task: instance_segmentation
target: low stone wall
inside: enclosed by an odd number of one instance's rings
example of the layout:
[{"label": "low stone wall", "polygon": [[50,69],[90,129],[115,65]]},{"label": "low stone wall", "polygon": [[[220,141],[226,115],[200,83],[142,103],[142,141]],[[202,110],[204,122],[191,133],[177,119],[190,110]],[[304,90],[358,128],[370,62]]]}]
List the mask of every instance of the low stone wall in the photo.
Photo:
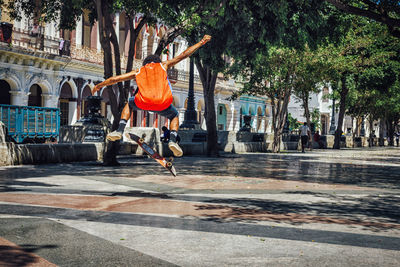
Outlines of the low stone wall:
[{"label": "low stone wall", "polygon": [[5,144],[0,144],[0,153],[1,157],[0,162],[1,166],[9,165],[32,164],[57,163],[68,162],[91,161],[102,160],[103,148],[103,143],[69,144],[19,144],[7,143]]},{"label": "low stone wall", "polygon": [[103,143],[65,144],[15,144],[7,141],[6,128],[2,122],[0,122],[0,166],[27,164],[57,163],[66,162],[102,160],[103,148]]},{"label": "low stone wall", "polygon": [[[266,134],[262,134],[245,132],[218,131],[218,145],[220,150],[226,152],[238,153],[251,152],[267,152],[270,143],[269,138],[270,136]],[[179,135],[181,139],[180,145],[185,155],[206,155],[207,151],[207,141],[200,141],[208,133],[203,130],[180,130]],[[160,143],[160,133],[158,129],[142,127],[127,127],[124,132],[131,132],[141,137],[144,135],[145,142],[158,151],[162,155],[166,157],[172,156],[172,153],[169,149],[167,143]],[[129,146],[123,145],[121,152],[122,153],[126,154],[130,152],[136,154],[142,154],[144,153],[134,142]],[[124,136],[124,141],[127,141]]]}]

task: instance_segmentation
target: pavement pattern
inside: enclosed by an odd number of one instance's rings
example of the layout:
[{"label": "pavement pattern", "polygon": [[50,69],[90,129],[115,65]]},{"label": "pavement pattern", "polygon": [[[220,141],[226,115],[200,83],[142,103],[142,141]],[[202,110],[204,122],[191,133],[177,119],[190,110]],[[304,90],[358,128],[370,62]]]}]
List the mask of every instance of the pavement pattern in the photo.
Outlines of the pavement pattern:
[{"label": "pavement pattern", "polygon": [[279,153],[224,154],[219,158],[196,157],[183,157],[174,161],[179,176],[175,177],[148,157],[120,157],[120,167],[107,167],[98,162],[89,162],[65,164],[12,166],[0,168],[0,266],[400,266],[400,148],[365,149],[316,150],[305,153]]}]

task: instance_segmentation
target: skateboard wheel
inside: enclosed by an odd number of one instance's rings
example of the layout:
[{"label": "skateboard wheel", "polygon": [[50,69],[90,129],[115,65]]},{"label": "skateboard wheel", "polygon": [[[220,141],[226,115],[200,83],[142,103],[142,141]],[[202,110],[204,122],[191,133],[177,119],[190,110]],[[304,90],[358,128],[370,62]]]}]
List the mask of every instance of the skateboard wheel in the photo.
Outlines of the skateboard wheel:
[{"label": "skateboard wheel", "polygon": [[169,157],[169,161],[172,162],[173,162],[174,158],[175,157],[170,156],[172,157]]},{"label": "skateboard wheel", "polygon": [[167,162],[166,166],[170,168],[172,166],[172,162]]},{"label": "skateboard wheel", "polygon": [[142,139],[141,137],[138,141],[139,143],[143,143],[144,141],[143,137]]}]

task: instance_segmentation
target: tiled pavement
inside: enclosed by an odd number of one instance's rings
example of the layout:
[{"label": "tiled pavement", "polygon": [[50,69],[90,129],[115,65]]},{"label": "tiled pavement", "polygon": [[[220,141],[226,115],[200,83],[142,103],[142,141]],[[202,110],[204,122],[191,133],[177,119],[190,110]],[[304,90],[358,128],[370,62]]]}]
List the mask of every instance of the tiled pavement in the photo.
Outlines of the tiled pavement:
[{"label": "tiled pavement", "polygon": [[0,167],[0,266],[180,266],[400,266],[400,149],[396,148],[312,151],[304,154],[298,153],[224,155],[220,158],[186,157],[174,161],[179,175],[174,178],[150,159],[142,157],[123,157],[119,168],[105,167],[95,162],[68,164]]}]

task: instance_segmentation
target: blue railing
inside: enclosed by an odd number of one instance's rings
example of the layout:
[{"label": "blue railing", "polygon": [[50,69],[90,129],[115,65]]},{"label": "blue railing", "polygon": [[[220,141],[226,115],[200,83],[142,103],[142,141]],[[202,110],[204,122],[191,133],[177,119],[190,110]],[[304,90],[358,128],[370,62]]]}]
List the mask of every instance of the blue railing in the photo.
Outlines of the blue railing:
[{"label": "blue railing", "polygon": [[25,138],[57,138],[59,134],[60,124],[60,112],[58,108],[33,107],[29,106],[0,105],[0,120],[4,123],[8,130],[8,135],[14,139],[17,143],[21,143]]}]

